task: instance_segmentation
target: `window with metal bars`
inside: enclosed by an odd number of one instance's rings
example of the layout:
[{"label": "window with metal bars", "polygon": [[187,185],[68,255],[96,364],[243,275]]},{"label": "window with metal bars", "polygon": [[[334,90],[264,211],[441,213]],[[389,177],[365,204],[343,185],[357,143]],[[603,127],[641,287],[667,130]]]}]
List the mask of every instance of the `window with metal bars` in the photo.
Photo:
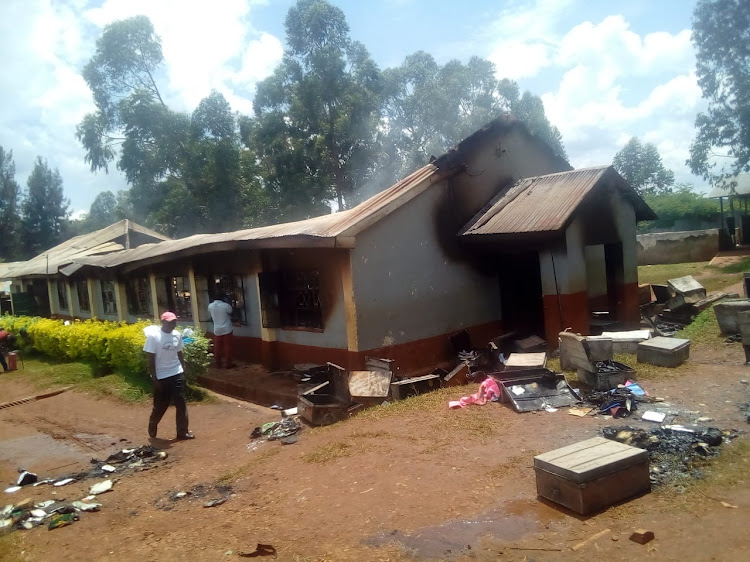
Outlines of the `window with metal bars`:
[{"label": "window with metal bars", "polygon": [[103,307],[103,314],[112,315],[117,314],[117,309],[115,293],[115,286],[114,282],[106,280],[101,280],[101,291]]},{"label": "window with metal bars", "polygon": [[153,317],[151,291],[149,279],[143,278],[135,278],[127,281],[126,288],[126,292],[128,303],[128,310],[131,315]]},{"label": "window with metal bars", "polygon": [[87,311],[87,312],[91,310],[90,305],[88,289],[86,281],[79,280],[75,282],[77,297],[78,297],[79,309],[82,311]]},{"label": "window with metal bars", "polygon": [[67,287],[67,283],[61,280],[56,282],[57,288],[57,293],[59,306],[60,310],[68,310]]},{"label": "window with metal bars", "polygon": [[244,296],[244,284],[242,276],[238,275],[227,274],[223,275],[213,275],[213,292],[212,299],[218,298],[223,294],[229,296],[229,301],[233,309],[232,316],[232,321],[243,325],[247,325],[247,315]]},{"label": "window with metal bars", "polygon": [[263,327],[279,327],[324,329],[320,292],[319,274],[317,270],[299,271],[264,272],[259,275]]}]

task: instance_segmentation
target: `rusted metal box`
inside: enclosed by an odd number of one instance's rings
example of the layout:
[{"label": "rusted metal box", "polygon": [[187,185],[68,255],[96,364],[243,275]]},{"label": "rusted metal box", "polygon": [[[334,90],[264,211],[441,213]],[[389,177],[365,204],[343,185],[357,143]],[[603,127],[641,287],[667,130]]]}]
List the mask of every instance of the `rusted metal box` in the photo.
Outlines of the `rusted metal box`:
[{"label": "rusted metal box", "polygon": [[628,498],[650,491],[649,463],[647,451],[600,437],[596,437],[539,455],[534,458],[534,465],[538,495],[583,515],[595,513]]},{"label": "rusted metal box", "polygon": [[348,417],[351,403],[351,397],[348,390],[348,373],[341,367],[332,363],[327,363],[328,370],[327,381],[318,385],[298,396],[298,414],[306,421],[312,425],[328,425],[344,419]]},{"label": "rusted metal box", "polygon": [[672,367],[677,367],[689,358],[690,346],[690,340],[686,339],[666,337],[660,336],[638,344],[637,358],[639,363],[647,363],[659,366]]},{"label": "rusted metal box", "polygon": [[390,387],[391,391],[391,395],[394,400],[401,400],[408,397],[426,393],[441,387],[441,377],[437,374],[429,374],[423,376],[405,379],[391,383]]},{"label": "rusted metal box", "polygon": [[312,425],[328,425],[342,420],[348,418],[348,409],[349,405],[338,401],[334,396],[326,394],[306,394],[298,397],[298,414],[309,423]]}]

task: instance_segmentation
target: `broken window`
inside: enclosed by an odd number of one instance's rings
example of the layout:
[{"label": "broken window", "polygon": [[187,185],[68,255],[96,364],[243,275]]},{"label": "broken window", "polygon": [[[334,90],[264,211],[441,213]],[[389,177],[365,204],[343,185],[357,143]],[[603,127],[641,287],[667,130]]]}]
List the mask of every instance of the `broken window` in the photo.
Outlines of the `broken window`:
[{"label": "broken window", "polygon": [[103,314],[110,315],[117,314],[117,309],[115,293],[115,286],[114,282],[106,280],[101,280],[101,289],[103,308]]},{"label": "broken window", "polygon": [[212,276],[213,282],[213,299],[218,298],[221,294],[225,294],[229,297],[231,305],[233,309],[232,316],[232,321],[243,325],[247,325],[247,314],[245,306],[244,291],[244,284],[242,276],[227,274],[225,275],[216,275]]},{"label": "broken window", "polygon": [[323,321],[319,281],[319,272],[315,270],[300,271],[264,272],[259,275],[263,327],[281,327],[323,329]]},{"label": "broken window", "polygon": [[153,317],[151,293],[151,289],[149,280],[145,278],[129,279],[126,285],[126,292],[128,303],[128,310],[131,315]]},{"label": "broken window", "polygon": [[79,308],[82,311],[90,311],[90,304],[87,283],[88,282],[80,280],[75,282],[77,295],[78,296]]},{"label": "broken window", "polygon": [[67,283],[64,281],[56,281],[57,289],[58,301],[60,310],[68,310],[67,287]]}]

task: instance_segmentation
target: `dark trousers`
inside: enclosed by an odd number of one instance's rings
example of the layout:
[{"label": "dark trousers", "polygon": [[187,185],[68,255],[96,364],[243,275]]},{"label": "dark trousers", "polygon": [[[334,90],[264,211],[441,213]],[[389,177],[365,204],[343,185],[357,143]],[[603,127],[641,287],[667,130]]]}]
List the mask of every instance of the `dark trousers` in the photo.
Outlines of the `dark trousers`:
[{"label": "dark trousers", "polygon": [[153,428],[154,432],[172,401],[176,409],[176,425],[178,437],[188,433],[188,420],[187,407],[184,392],[185,383],[184,374],[181,374],[159,380],[155,385],[154,391],[153,406],[149,422],[149,429]]},{"label": "dark trousers", "polygon": [[218,336],[214,334],[214,349],[215,363],[217,368],[221,368],[223,358],[225,367],[229,368],[232,364],[233,348],[233,333]]},{"label": "dark trousers", "polygon": [[0,350],[0,363],[5,371],[7,372],[9,370],[8,367],[5,357],[5,355],[4,351]]}]

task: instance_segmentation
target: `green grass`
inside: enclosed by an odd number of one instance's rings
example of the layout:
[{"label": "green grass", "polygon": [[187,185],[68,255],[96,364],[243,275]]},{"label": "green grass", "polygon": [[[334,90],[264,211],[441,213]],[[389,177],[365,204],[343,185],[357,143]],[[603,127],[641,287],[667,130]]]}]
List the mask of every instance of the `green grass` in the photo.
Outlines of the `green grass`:
[{"label": "green grass", "polygon": [[639,283],[644,284],[665,284],[668,279],[672,279],[688,275],[697,276],[707,271],[709,268],[708,262],[690,262],[692,263],[647,265],[638,267],[638,273]]},{"label": "green grass", "polygon": [[[48,388],[52,386],[72,386],[79,390],[95,395],[112,397],[127,402],[138,402],[150,399],[152,395],[152,388],[150,380],[142,376],[126,373],[113,373],[98,377],[96,371],[91,365],[84,363],[58,363],[38,357],[24,357],[23,365],[19,362],[19,370],[3,375],[11,379],[28,382],[38,389]],[[186,394],[190,401],[203,401],[208,399],[209,395],[202,388],[190,386]]]},{"label": "green grass", "polygon": [[750,257],[741,261],[719,268],[721,272],[726,273],[735,273],[750,272]]},{"label": "green grass", "polygon": [[722,267],[711,266],[706,262],[696,262],[677,264],[668,264],[639,266],[638,271],[640,284],[666,284],[668,280],[689,275],[693,275],[708,292],[718,292],[741,281],[743,272],[750,271],[750,258]]}]

